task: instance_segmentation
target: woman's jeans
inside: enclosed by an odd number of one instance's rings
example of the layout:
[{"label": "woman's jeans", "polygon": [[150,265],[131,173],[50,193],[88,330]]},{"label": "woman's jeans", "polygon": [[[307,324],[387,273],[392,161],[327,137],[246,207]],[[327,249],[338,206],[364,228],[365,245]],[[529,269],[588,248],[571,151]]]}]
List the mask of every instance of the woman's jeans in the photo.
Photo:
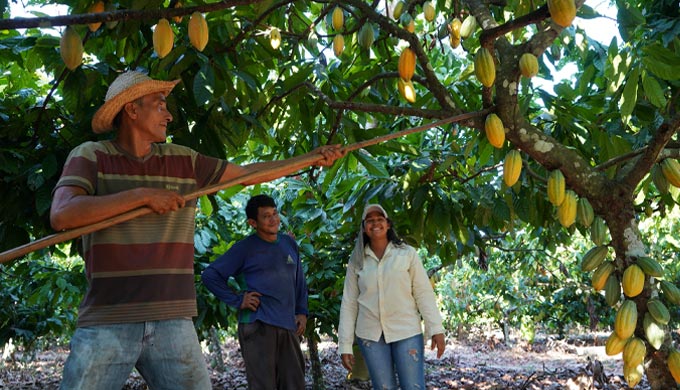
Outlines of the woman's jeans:
[{"label": "woman's jeans", "polygon": [[[424,342],[423,335],[419,334],[409,338],[390,343],[386,343],[383,336],[376,342],[357,337],[358,343],[367,365],[374,390],[395,390],[400,387],[403,390],[425,390],[424,365]],[[398,385],[395,375],[395,370],[399,380]]]},{"label": "woman's jeans", "polygon": [[207,369],[207,364],[201,350],[193,323],[189,318],[135,323],[104,325],[77,328],[71,340],[71,350],[65,365],[60,390],[121,390],[133,369],[137,368],[151,390],[204,390],[211,389],[211,384]]}]

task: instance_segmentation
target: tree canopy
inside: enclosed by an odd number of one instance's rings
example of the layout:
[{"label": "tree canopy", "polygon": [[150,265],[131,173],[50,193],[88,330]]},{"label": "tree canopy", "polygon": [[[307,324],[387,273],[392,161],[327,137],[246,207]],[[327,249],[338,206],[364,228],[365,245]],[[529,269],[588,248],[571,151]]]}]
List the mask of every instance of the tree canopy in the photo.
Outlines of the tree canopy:
[{"label": "tree canopy", "polygon": [[[577,232],[610,250],[599,276],[616,278],[616,287],[627,281],[624,271],[651,255],[650,246],[661,239],[672,252],[678,246],[639,228],[642,220],[667,216],[679,201],[680,174],[676,160],[680,153],[677,136],[680,120],[677,114],[680,16],[677,1],[610,1],[615,11],[619,37],[603,43],[573,22],[563,23],[573,5],[577,20],[605,18],[583,1],[555,0],[556,6],[527,0],[487,1],[475,0],[385,1],[241,0],[216,3],[118,0],[105,2],[104,12],[90,13],[93,0],[61,0],[70,12],[65,16],[38,15],[32,19],[12,18],[5,2],[0,39],[0,169],[2,173],[0,245],[4,251],[51,233],[47,219],[52,191],[69,150],[83,141],[111,137],[92,133],[89,123],[117,73],[140,68],[156,79],[182,79],[167,101],[174,118],[169,129],[169,141],[239,163],[287,158],[330,142],[347,145],[465,114],[464,119],[356,150],[325,171],[311,169],[276,185],[292,219],[307,239],[305,248],[316,262],[324,290],[331,302],[364,202],[376,201],[393,211],[397,231],[447,266],[468,255],[484,265],[491,248],[521,233],[553,250]],[[656,276],[643,272],[643,291],[634,296],[617,295],[612,314],[627,299],[636,305],[635,334],[646,346],[644,369],[654,389],[676,386],[667,364],[674,353],[669,336],[657,349],[649,343],[643,319],[649,300],[661,294],[669,305],[673,294],[663,290]],[[70,25],[83,41],[83,63],[71,70],[64,65],[59,37]],[[162,18],[168,19],[174,36],[170,52],[160,58],[154,47],[154,30]],[[206,47],[199,51],[191,42],[189,18],[196,11],[205,17],[209,33]],[[198,226],[197,258],[207,258],[230,241],[214,239]],[[549,194],[551,172],[560,171],[568,200],[557,206]],[[485,125],[490,112],[501,120],[503,141],[487,137]],[[537,58],[537,76],[523,77],[519,59],[527,52]],[[408,49],[414,54],[415,74],[406,81],[399,57]],[[238,188],[202,201],[203,211],[236,196]],[[31,260],[60,252],[60,247],[50,247],[27,256]],[[575,69],[571,79],[554,80],[554,71]],[[637,363],[628,371],[630,384],[641,369]],[[485,63],[474,61],[485,49],[489,55]],[[503,179],[508,173],[520,174],[515,183]],[[583,252],[563,261],[579,262]]]}]

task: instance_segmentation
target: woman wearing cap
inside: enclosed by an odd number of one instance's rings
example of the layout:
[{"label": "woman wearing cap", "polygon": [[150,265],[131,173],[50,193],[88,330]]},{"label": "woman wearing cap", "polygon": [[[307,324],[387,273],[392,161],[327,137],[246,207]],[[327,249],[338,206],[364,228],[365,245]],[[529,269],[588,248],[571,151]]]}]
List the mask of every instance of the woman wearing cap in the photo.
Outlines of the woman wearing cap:
[{"label": "woman wearing cap", "polygon": [[421,317],[425,325],[426,338],[431,339],[431,349],[436,346],[438,359],[443,354],[445,347],[442,320],[436,304],[436,298],[422,263],[414,248],[404,243],[396,234],[386,211],[379,204],[370,204],[365,207],[357,242],[347,267],[340,314],[338,345],[343,365],[350,372],[355,364],[351,345],[356,340],[367,365],[373,388],[377,390],[402,388],[402,390],[425,389],[424,366],[424,342],[421,323]]},{"label": "woman wearing cap", "polygon": [[[91,119],[94,133],[103,133],[117,129],[114,139],[81,144],[71,151],[54,191],[50,218],[54,230],[70,229],[93,224],[141,207],[148,207],[154,212],[83,236],[82,251],[89,287],[79,308],[77,328],[71,340],[69,356],[64,367],[61,388],[70,390],[121,389],[133,368],[137,368],[151,389],[206,390],[212,388],[205,361],[191,318],[197,315],[194,275],[194,222],[196,199],[185,200],[184,196],[206,186],[235,179],[254,171],[278,168],[276,172],[255,181],[241,181],[246,186],[290,174],[308,165],[304,156],[285,160],[257,163],[241,166],[201,154],[187,147],[166,142],[168,124],[173,120],[165,99],[179,81],[155,80],[140,72],[131,71],[119,74],[109,87],[104,103]],[[328,145],[309,152],[319,156],[314,165],[327,166],[344,154],[336,145]]]}]

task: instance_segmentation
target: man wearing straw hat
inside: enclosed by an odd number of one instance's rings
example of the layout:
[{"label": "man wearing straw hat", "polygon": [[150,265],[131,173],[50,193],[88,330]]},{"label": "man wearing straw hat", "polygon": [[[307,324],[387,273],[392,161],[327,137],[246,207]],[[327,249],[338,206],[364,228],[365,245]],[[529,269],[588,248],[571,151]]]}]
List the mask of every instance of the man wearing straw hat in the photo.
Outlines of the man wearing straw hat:
[{"label": "man wearing straw hat", "polygon": [[307,154],[286,160],[257,163],[241,166],[203,155],[187,147],[165,143],[167,126],[173,119],[166,105],[166,97],[180,80],[168,81],[155,80],[140,72],[129,71],[119,75],[110,85],[103,104],[91,119],[94,133],[104,133],[117,128],[116,138],[110,140],[83,143],[70,153],[54,191],[50,217],[53,228],[58,231],[90,225],[142,207],[147,207],[154,212],[82,236],[82,250],[89,287],[80,306],[77,328],[71,340],[71,350],[63,371],[61,389],[121,389],[134,367],[142,375],[151,389],[211,389],[210,379],[191,318],[197,314],[193,269],[195,199],[185,200],[183,195],[210,185],[235,179],[256,171],[273,171],[240,183],[248,185],[275,179],[309,166],[310,156],[318,155],[313,165],[328,166],[345,153],[336,145],[323,146]]}]

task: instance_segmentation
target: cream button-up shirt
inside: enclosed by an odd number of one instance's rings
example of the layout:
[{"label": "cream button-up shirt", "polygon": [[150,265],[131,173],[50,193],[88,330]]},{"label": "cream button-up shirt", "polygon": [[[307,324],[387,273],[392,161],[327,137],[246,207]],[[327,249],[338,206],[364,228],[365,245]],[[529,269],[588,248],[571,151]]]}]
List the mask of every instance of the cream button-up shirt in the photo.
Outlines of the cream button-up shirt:
[{"label": "cream button-up shirt", "polygon": [[351,262],[347,268],[340,313],[338,344],[339,354],[352,354],[352,346],[355,336],[372,341],[378,341],[382,333],[387,343],[398,341],[423,333],[421,321],[421,316],[425,326],[426,340],[435,334],[444,332],[441,316],[437,307],[435,295],[423,265],[415,249],[407,244],[395,245],[390,242],[385,251],[383,258],[379,260],[369,246],[365,246],[363,269],[357,271]]}]

